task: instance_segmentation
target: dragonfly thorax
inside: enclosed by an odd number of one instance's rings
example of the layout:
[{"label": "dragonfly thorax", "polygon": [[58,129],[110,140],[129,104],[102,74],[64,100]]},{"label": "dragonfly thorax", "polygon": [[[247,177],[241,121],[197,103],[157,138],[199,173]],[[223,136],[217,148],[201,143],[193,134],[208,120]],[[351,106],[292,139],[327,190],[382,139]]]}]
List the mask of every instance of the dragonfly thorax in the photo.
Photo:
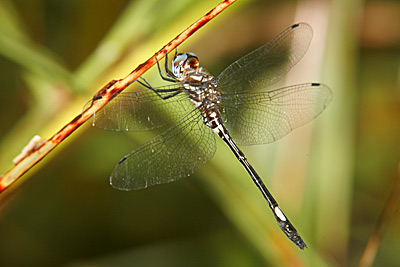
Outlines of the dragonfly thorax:
[{"label": "dragonfly thorax", "polygon": [[200,67],[198,57],[193,53],[181,53],[176,56],[172,63],[172,71],[174,75],[182,84],[192,103],[202,111],[202,109],[214,109],[219,110],[221,103],[221,96],[216,79],[205,71]]},{"label": "dragonfly thorax", "polygon": [[199,62],[197,56],[192,53],[186,53],[182,54],[178,54],[173,61],[173,73],[181,82],[186,93],[194,106],[198,108],[202,115],[204,124],[213,130],[217,128],[222,123],[221,118],[221,112],[220,110],[222,101],[220,92],[218,88],[218,83],[216,79],[205,71],[199,66]]}]

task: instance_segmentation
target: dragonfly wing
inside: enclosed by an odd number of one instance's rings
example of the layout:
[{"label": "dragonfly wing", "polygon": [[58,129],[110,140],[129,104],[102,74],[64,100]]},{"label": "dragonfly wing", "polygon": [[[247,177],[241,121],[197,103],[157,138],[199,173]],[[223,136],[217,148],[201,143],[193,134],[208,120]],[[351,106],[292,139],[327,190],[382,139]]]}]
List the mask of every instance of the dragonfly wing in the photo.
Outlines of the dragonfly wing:
[{"label": "dragonfly wing", "polygon": [[286,135],[294,129],[311,121],[321,113],[327,106],[331,100],[332,96],[331,90],[325,84],[310,83],[306,83],[287,87],[267,92],[224,95],[222,101],[224,111],[222,115],[225,122],[224,123],[234,139],[238,144],[247,145],[271,143]]},{"label": "dragonfly wing", "polygon": [[[160,127],[169,123],[172,124],[188,113],[188,108],[192,109],[192,106],[185,93],[182,92],[175,96],[164,100],[151,90],[144,90],[142,91],[121,93],[117,95],[106,105],[92,116],[92,125],[106,130],[121,131],[144,131]],[[172,85],[155,88],[161,90],[179,90],[182,84],[174,84]],[[172,93],[170,92],[159,93],[164,96]],[[85,108],[89,107],[93,100],[87,103]]]},{"label": "dragonfly wing", "polygon": [[224,93],[239,93],[251,91],[267,87],[281,80],[295,64],[300,61],[308,49],[312,38],[313,33],[311,27],[305,23],[300,23],[291,26],[285,30],[265,45],[255,50],[236,61],[229,66],[219,75],[218,80],[220,90]]},{"label": "dragonfly wing", "polygon": [[114,188],[122,190],[133,190],[140,189],[152,186],[156,184],[168,183],[188,176],[193,173],[212,158],[215,153],[216,147],[213,132],[203,124],[200,113],[196,108],[180,121],[162,134],[147,142],[134,150],[123,158],[114,169],[111,175],[110,182]]}]

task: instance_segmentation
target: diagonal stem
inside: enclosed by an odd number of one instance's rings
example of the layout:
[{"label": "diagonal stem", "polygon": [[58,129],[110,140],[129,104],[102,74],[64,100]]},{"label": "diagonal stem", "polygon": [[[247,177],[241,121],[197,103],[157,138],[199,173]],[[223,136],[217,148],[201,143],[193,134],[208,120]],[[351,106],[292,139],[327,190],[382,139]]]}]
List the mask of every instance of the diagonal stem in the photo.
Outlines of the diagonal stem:
[{"label": "diagonal stem", "polygon": [[213,18],[237,0],[225,0],[219,4],[177,36],[165,46],[159,50],[156,54],[140,65],[127,76],[125,78],[118,80],[112,80],[94,95],[97,100],[93,102],[91,106],[68,123],[48,140],[44,140],[41,144],[36,147],[3,176],[0,177],[0,193],[2,192],[10,186],[48,154],[66,138],[91,117],[95,113],[115,97],[116,94],[122,91],[131,83],[137,79],[157,62],[157,60],[161,60],[166,54],[170,52]]}]

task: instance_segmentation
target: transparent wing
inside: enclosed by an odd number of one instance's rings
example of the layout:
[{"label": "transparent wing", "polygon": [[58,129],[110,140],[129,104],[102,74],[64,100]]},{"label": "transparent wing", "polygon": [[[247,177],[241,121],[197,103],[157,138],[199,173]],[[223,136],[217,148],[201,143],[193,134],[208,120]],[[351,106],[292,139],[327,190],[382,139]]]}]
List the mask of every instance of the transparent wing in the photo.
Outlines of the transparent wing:
[{"label": "transparent wing", "polygon": [[[106,130],[121,131],[144,131],[160,127],[167,124],[175,122],[192,110],[192,106],[186,94],[182,92],[175,96],[164,100],[151,90],[142,90],[144,91],[121,93],[119,94],[99,111],[92,116],[92,125]],[[181,84],[174,84],[156,88],[161,91],[176,90],[180,89]],[[174,92],[160,92],[161,95],[165,96]],[[85,104],[85,108],[91,105],[93,100]]]},{"label": "transparent wing", "polygon": [[255,50],[236,61],[226,68],[218,77],[219,88],[222,93],[240,93],[265,88],[281,80],[288,72],[305,54],[310,44],[313,33],[311,28],[308,24],[300,23],[291,26],[285,30],[265,45]]},{"label": "transparent wing", "polygon": [[145,188],[157,184],[168,183],[188,176],[193,173],[212,158],[215,153],[216,147],[213,132],[203,124],[200,113],[196,108],[180,121],[162,134],[147,142],[131,152],[122,159],[114,169],[111,175],[110,182],[114,188],[122,190],[133,190]]},{"label": "transparent wing", "polygon": [[284,136],[296,128],[309,122],[319,115],[327,106],[331,100],[332,96],[331,90],[325,85],[314,83],[307,83],[287,87],[267,92],[224,95],[222,101],[224,109],[223,117],[225,125],[231,134],[233,138],[238,144],[247,145],[271,143]]}]

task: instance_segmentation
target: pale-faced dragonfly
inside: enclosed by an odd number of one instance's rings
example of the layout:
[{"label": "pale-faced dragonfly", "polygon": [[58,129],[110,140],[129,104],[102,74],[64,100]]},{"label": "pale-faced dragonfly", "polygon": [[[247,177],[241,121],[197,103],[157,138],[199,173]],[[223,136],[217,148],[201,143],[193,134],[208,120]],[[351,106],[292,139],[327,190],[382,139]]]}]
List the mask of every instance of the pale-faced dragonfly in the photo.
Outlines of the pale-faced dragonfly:
[{"label": "pale-faced dragonfly", "polygon": [[[143,78],[137,81],[147,89],[136,92],[121,93],[94,115],[92,124],[103,129],[119,131],[141,131],[153,129],[172,123],[171,127],[159,135],[138,147],[121,159],[112,172],[110,182],[113,187],[120,190],[136,190],[159,184],[172,182],[190,175],[212,158],[216,150],[214,134],[220,137],[231,150],[247,172],[268,203],[281,229],[299,248],[303,249],[307,247],[295,228],[281,210],[273,197],[259,176],[236,144],[247,145],[271,143],[284,136],[296,128],[309,122],[319,115],[328,105],[332,97],[331,91],[326,85],[318,83],[305,83],[272,90],[265,89],[281,80],[287,73],[304,55],[308,49],[313,35],[311,27],[305,23],[298,23],[289,27],[269,42],[231,64],[216,78],[200,67],[198,57],[192,53],[176,54],[169,70],[167,55],[165,62],[165,74],[163,74],[158,61],[158,69],[163,80],[170,82],[167,86],[153,87]],[[101,96],[93,99],[88,105],[100,98]]]}]

